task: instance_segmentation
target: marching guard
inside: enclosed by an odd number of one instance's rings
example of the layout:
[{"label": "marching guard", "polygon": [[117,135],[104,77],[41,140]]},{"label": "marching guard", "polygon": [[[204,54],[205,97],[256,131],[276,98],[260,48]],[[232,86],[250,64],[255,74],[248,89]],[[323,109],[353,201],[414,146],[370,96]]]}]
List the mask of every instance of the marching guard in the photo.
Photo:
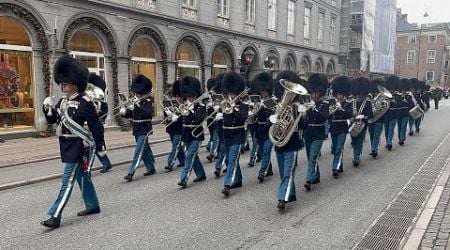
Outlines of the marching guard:
[{"label": "marching guard", "polygon": [[360,164],[364,141],[366,136],[368,119],[373,117],[372,103],[371,102],[367,95],[369,94],[370,83],[369,79],[363,77],[353,79],[351,91],[354,96],[353,103],[352,102],[353,108],[353,122],[349,129],[351,137],[353,148],[353,166],[357,168]]},{"label": "marching guard", "polygon": [[[273,146],[272,142],[269,138],[269,131],[271,124],[269,118],[274,112],[274,110],[268,107],[264,106],[264,104],[259,104],[261,106],[258,112],[257,110],[255,125],[256,123],[255,132],[255,136],[258,143],[258,147],[262,149],[261,158],[261,165],[257,179],[261,182],[263,182],[265,177],[273,175],[272,165],[271,160],[271,153]],[[263,72],[256,75],[252,82],[253,87],[255,92],[260,95],[262,102],[271,98],[272,98],[274,83],[272,76],[267,72]]]},{"label": "marching guard", "polygon": [[[420,108],[424,111],[425,111],[425,106],[421,99],[421,83],[417,78],[413,78],[409,80],[411,81],[410,91],[414,98],[415,105],[419,105]],[[409,135],[413,137],[414,133],[418,133],[420,132],[420,128],[421,120],[423,119],[423,115],[416,119],[414,119],[410,114],[409,119]]]},{"label": "marching guard", "polygon": [[[385,122],[386,112],[389,107],[384,107],[384,110],[376,110],[380,112],[385,112],[379,117],[375,117],[375,113],[373,120],[368,123],[368,129],[371,147],[371,151],[369,154],[375,159],[377,158],[380,141],[381,136]],[[380,93],[379,87],[384,87],[384,81],[380,79],[373,79],[370,84],[370,91],[372,96],[371,101],[372,99],[372,106],[378,105],[382,103],[389,105],[389,101],[385,95],[385,93]],[[375,111],[375,106],[374,109]]]},{"label": "marching guard", "polygon": [[[47,97],[44,101],[43,111],[48,124],[58,124],[57,134],[59,137],[61,160],[65,165],[61,188],[56,200],[47,213],[52,217],[40,223],[44,226],[53,229],[59,227],[63,210],[69,200],[75,180],[76,180],[81,190],[86,209],[77,213],[77,216],[84,216],[92,214],[100,213],[100,207],[94,185],[91,178],[91,167],[97,151],[100,154],[105,153],[104,134],[104,129],[93,104],[87,97],[82,95],[86,88],[89,74],[88,69],[77,60],[68,55],[59,58],[54,67],[54,79],[56,83],[61,85],[62,91],[65,96],[54,107],[51,98]],[[89,130],[83,127],[86,122]],[[89,147],[84,146],[84,143],[88,143]]]},{"label": "marching guard", "polygon": [[343,172],[343,159],[344,147],[349,127],[348,125],[348,121],[352,116],[352,106],[351,102],[347,102],[346,98],[349,94],[351,86],[351,79],[345,76],[339,76],[334,78],[331,86],[333,95],[335,99],[335,104],[330,104],[330,114],[329,118],[331,139],[332,139],[332,152],[333,156],[332,165],[332,171],[333,177],[337,178],[339,174]]},{"label": "marching guard", "polygon": [[[166,108],[164,111],[165,115],[168,117],[169,123],[166,127],[166,131],[169,135],[172,147],[167,160],[167,166],[165,166],[166,171],[169,172],[173,171],[173,167],[175,166],[176,159],[178,159],[180,167],[184,165],[185,158],[185,154],[183,149],[181,137],[182,137],[182,120],[178,118],[180,118],[180,114],[172,112],[172,111]],[[173,101],[177,103],[177,105],[181,103],[181,96],[179,82],[177,79],[172,85],[172,95]]]},{"label": "marching guard", "polygon": [[306,176],[306,182],[304,186],[307,191],[311,191],[311,185],[320,183],[319,158],[323,142],[326,138],[325,131],[325,124],[329,116],[329,103],[323,99],[329,83],[327,78],[323,74],[313,73],[308,79],[309,91],[311,95],[311,99],[315,105],[308,110],[301,128],[304,128],[304,136],[308,166]]},{"label": "marching guard", "polygon": [[200,182],[206,179],[206,175],[202,164],[199,159],[198,152],[201,143],[204,139],[203,126],[200,125],[206,117],[206,107],[202,99],[200,82],[197,78],[189,76],[185,76],[179,80],[181,96],[185,99],[185,103],[180,106],[180,112],[182,116],[182,124],[183,128],[182,135],[182,140],[185,145],[186,151],[186,156],[178,185],[184,188],[186,188],[192,169],[193,169],[197,177],[192,182]]},{"label": "marching guard", "polygon": [[241,148],[245,144],[246,138],[245,123],[248,116],[248,105],[244,103],[241,99],[249,91],[246,89],[244,77],[235,72],[228,72],[223,77],[221,83],[222,91],[226,96],[226,100],[222,106],[223,118],[223,132],[225,149],[228,161],[227,166],[227,173],[224,182],[224,187],[222,192],[227,198],[230,194],[230,190],[233,188],[237,188],[242,186],[242,176],[239,161],[241,152]]},{"label": "marching guard", "polygon": [[[104,124],[107,117],[108,111],[108,107],[107,103],[103,100],[96,100],[94,104],[94,106],[96,109],[101,122]],[[90,73],[88,83],[92,84],[97,87],[101,89],[103,92],[102,94],[104,95],[106,88],[106,82],[101,77],[94,73]],[[97,151],[96,154],[102,165],[102,170],[101,168],[100,173],[105,173],[109,171],[112,167],[111,161],[110,160],[106,153],[106,151],[104,155],[100,155]]]},{"label": "marching guard", "polygon": [[385,82],[386,88],[393,94],[393,98],[390,101],[389,109],[386,113],[385,120],[385,129],[386,147],[390,152],[392,149],[395,126],[397,124],[400,101],[400,95],[396,92],[399,88],[400,82],[399,78],[396,76],[388,76]]},{"label": "marching guard", "polygon": [[[214,118],[215,124],[215,132],[218,137],[218,143],[216,151],[217,151],[217,158],[215,162],[215,169],[214,174],[218,179],[222,170],[222,167],[227,165],[227,156],[225,148],[224,140],[223,127],[223,113],[219,105],[214,105],[213,107],[216,114]],[[221,82],[224,74],[219,74],[215,79],[215,91],[218,95],[222,93],[222,86]],[[226,166],[223,171],[226,172]]]},{"label": "marching guard", "polygon": [[149,176],[156,173],[153,154],[148,141],[149,134],[152,133],[152,104],[150,98],[152,91],[152,84],[151,80],[142,74],[138,74],[133,78],[131,88],[135,95],[135,100],[132,107],[132,110],[125,107],[120,108],[120,115],[125,118],[131,118],[133,125],[133,136],[135,137],[136,145],[132,162],[129,167],[128,172],[124,179],[131,183],[136,170],[139,166],[141,159],[143,161],[147,171],[142,175]]},{"label": "marching guard", "polygon": [[[292,71],[280,71],[277,76],[274,88],[275,96],[280,100],[279,107],[275,113],[268,118],[273,125],[272,134],[269,134],[270,141],[275,145],[275,149],[279,171],[281,181],[278,190],[278,201],[277,208],[281,210],[285,209],[286,203],[296,201],[297,199],[296,195],[295,176],[297,153],[301,148],[300,136],[298,131],[299,127],[299,122],[305,111],[302,108],[299,102],[299,97],[295,96],[291,101],[289,96],[292,89],[286,89],[279,83],[282,79],[292,83],[292,88],[300,88],[306,90],[301,84],[301,80],[298,75],[298,74]],[[292,129],[286,132],[284,126],[278,125],[286,121],[280,119],[287,118],[281,115],[285,112],[289,112],[292,114],[287,114],[291,119],[289,124]],[[282,136],[278,136],[280,133]]]},{"label": "marching guard", "polygon": [[411,83],[409,79],[400,79],[400,87],[401,95],[399,111],[398,122],[398,133],[399,145],[403,146],[404,145],[406,140],[407,128],[410,116],[409,114],[409,110],[411,110],[415,105],[414,101],[414,97],[412,95],[409,91],[411,87]]}]

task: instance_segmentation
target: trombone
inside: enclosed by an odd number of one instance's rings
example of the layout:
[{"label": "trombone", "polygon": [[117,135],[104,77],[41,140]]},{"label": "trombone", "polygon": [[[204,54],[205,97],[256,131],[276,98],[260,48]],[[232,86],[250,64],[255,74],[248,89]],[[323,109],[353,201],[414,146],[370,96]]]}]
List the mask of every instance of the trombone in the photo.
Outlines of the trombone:
[{"label": "trombone", "polygon": [[[119,99],[119,102],[120,104],[112,110],[113,113],[120,108],[124,107],[127,109],[132,110],[134,109],[134,105],[145,99],[147,99],[152,96],[153,96],[153,91],[150,92],[140,97],[138,97],[135,95],[131,96],[133,97],[128,97],[124,94],[122,93],[118,93],[117,95]],[[114,117],[118,116],[121,114],[119,113],[115,114],[114,113]]]}]

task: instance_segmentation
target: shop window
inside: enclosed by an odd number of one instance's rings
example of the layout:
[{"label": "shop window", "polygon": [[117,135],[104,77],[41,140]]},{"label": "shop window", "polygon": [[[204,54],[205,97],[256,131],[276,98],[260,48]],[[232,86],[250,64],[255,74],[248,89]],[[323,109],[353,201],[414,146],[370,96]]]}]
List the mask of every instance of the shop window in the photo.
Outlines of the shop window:
[{"label": "shop window", "polygon": [[142,74],[149,78],[152,82],[152,90],[154,94],[151,98],[153,104],[153,114],[158,115],[157,105],[155,104],[159,103],[159,99],[156,93],[158,93],[158,88],[156,70],[156,64],[155,51],[153,46],[151,42],[148,38],[142,37],[136,40],[132,47],[131,52],[131,74],[133,78],[137,74]]},{"label": "shop window", "polygon": [[[107,87],[108,85],[108,82],[105,78],[105,62],[102,44],[101,43],[97,36],[93,31],[86,29],[82,29],[75,32],[72,36],[69,44],[70,54],[75,58],[79,60],[88,68],[89,72],[91,72],[101,76],[106,81]],[[105,99],[106,99],[108,87],[105,92]]]},{"label": "shop window", "polygon": [[227,54],[226,53],[223,49],[219,48],[220,49],[216,49],[213,54],[213,60],[212,77],[215,77],[220,74],[225,73],[227,72],[229,67],[228,66]]},{"label": "shop window", "polygon": [[34,99],[33,101],[34,92],[32,51],[31,44],[28,34],[22,25],[17,21],[8,17],[0,17],[0,132],[24,129],[29,129],[33,128],[34,122]]},{"label": "shop window", "polygon": [[200,74],[200,69],[198,60],[197,51],[190,43],[186,41],[179,45],[179,46],[177,50],[177,54],[176,57],[178,61],[178,66],[177,77],[181,78],[181,77],[189,75],[194,77],[199,78]]}]

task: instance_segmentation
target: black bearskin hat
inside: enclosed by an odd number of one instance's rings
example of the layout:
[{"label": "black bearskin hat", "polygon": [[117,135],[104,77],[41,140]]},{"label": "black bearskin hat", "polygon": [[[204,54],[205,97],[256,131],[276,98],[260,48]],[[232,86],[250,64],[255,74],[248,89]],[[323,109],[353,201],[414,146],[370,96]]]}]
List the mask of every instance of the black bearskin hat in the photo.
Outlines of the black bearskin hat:
[{"label": "black bearskin hat", "polygon": [[351,79],[346,76],[338,76],[332,80],[331,89],[332,87],[333,95],[335,96],[338,94],[342,94],[346,96],[349,94],[351,86]]},{"label": "black bearskin hat", "polygon": [[105,91],[106,87],[106,82],[98,75],[94,73],[90,73],[89,76],[88,82],[92,84],[97,87],[98,87],[104,91]]},{"label": "black bearskin hat", "polygon": [[419,81],[419,85],[418,89],[422,90],[420,91],[425,91],[426,89],[426,85],[425,81]]},{"label": "black bearskin hat", "polygon": [[411,85],[411,83],[409,79],[403,78],[400,81],[400,83],[399,90],[404,91],[406,91],[410,89]]},{"label": "black bearskin hat", "polygon": [[206,87],[207,85],[207,90],[210,91],[214,88],[215,91],[216,83],[215,78],[209,78],[207,81]]},{"label": "black bearskin hat", "polygon": [[78,92],[80,93],[85,91],[88,82],[89,72],[87,68],[79,61],[75,59],[69,55],[64,55],[59,58],[56,62],[54,66],[54,80],[58,85],[62,83],[69,83],[78,86]]},{"label": "black bearskin hat", "polygon": [[385,84],[383,80],[381,79],[375,79],[370,82],[370,93],[378,93],[379,91],[377,87],[378,86],[383,86],[383,88]]},{"label": "black bearskin hat", "polygon": [[283,79],[300,84],[302,83],[302,82],[298,74],[293,71],[286,70],[278,73],[274,85],[274,95],[279,99],[281,99],[284,93],[284,89],[281,85],[279,80]]},{"label": "black bearskin hat", "polygon": [[238,94],[242,92],[245,88],[246,87],[245,80],[241,75],[235,72],[227,72],[223,77],[221,81],[221,83],[222,91],[226,93],[233,93]]},{"label": "black bearskin hat", "polygon": [[420,89],[420,83],[418,79],[416,78],[411,78],[410,81],[411,84],[410,89]]},{"label": "black bearskin hat", "polygon": [[257,74],[252,81],[251,85],[256,95],[262,91],[268,91],[269,95],[270,95],[273,93],[274,81],[271,75],[267,72],[262,72],[258,74]]},{"label": "black bearskin hat", "polygon": [[180,96],[181,96],[180,88],[180,84],[179,80],[175,80],[177,81],[174,81],[172,85],[172,89],[171,92],[173,97]]},{"label": "black bearskin hat", "polygon": [[180,91],[182,97],[199,97],[201,94],[201,85],[200,81],[196,78],[191,76],[185,76],[179,80]]},{"label": "black bearskin hat", "polygon": [[224,75],[223,73],[220,74],[215,77],[215,91],[216,93],[221,94],[223,92],[222,88],[222,84],[221,82]]},{"label": "black bearskin hat", "polygon": [[142,74],[138,74],[132,79],[131,90],[135,93],[144,95],[150,93],[152,89],[152,84],[151,80],[144,75]]},{"label": "black bearskin hat", "polygon": [[397,76],[392,75],[386,78],[386,88],[391,91],[395,91],[399,89],[400,80],[399,79]]},{"label": "black bearskin hat", "polygon": [[428,85],[425,84],[424,90],[426,91],[430,91],[431,87],[432,86]]},{"label": "black bearskin hat", "polygon": [[317,73],[313,73],[308,79],[309,88],[309,92],[319,92],[321,96],[324,96],[326,93],[329,83],[327,78],[325,75]]},{"label": "black bearskin hat", "polygon": [[351,89],[351,93],[355,95],[366,95],[369,93],[370,87],[370,81],[368,78],[362,77],[358,77],[360,78],[353,79]]}]

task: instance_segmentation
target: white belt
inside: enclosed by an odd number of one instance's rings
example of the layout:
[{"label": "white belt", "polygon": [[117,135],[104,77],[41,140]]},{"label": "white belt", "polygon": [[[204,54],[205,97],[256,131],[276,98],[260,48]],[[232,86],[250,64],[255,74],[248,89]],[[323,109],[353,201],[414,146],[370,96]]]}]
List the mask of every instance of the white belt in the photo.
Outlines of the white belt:
[{"label": "white belt", "polygon": [[325,125],[323,124],[308,124],[308,126],[315,127],[320,127]]},{"label": "white belt", "polygon": [[69,138],[78,138],[79,136],[72,134],[61,134],[63,135],[59,135],[60,137]]},{"label": "white belt", "polygon": [[331,120],[331,122],[346,122],[349,120]]},{"label": "white belt", "polygon": [[231,130],[245,128],[245,125],[241,125],[243,126],[231,127],[229,127],[223,126],[223,129],[227,129]]},{"label": "white belt", "polygon": [[132,120],[134,124],[135,123],[149,122],[152,120],[150,119],[146,119],[142,120]]},{"label": "white belt", "polygon": [[183,127],[190,128],[194,128],[200,126],[198,125],[191,125],[183,124]]}]

